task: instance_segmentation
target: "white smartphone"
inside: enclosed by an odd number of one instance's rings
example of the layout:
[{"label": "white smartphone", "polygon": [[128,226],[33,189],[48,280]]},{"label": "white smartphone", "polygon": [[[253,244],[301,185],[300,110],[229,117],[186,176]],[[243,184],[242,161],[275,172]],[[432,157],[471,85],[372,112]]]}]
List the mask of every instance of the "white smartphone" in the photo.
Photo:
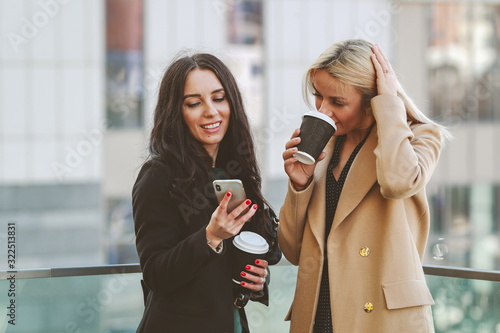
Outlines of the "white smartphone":
[{"label": "white smartphone", "polygon": [[229,191],[233,194],[228,204],[227,211],[229,213],[240,204],[247,199],[245,191],[243,185],[242,181],[238,179],[226,179],[224,180],[214,180],[213,185],[218,202],[220,203],[226,193]]}]

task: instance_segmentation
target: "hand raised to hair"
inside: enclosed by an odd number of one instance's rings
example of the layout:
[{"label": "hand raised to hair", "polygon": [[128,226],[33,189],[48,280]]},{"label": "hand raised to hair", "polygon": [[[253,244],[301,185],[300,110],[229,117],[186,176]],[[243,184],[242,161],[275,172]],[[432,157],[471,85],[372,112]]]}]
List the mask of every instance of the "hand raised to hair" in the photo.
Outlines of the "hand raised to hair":
[{"label": "hand raised to hair", "polygon": [[374,53],[371,58],[373,64],[376,72],[376,79],[378,95],[383,95],[385,94],[397,96],[397,92],[400,85],[397,79],[392,67],[390,63],[378,44],[377,44],[371,49]]}]

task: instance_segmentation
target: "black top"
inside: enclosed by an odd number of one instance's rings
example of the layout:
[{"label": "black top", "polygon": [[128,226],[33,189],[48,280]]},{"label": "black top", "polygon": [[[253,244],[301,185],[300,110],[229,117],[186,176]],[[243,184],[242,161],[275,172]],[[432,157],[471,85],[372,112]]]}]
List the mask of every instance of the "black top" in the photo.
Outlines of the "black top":
[{"label": "black top", "polygon": [[[183,203],[171,193],[173,181],[172,166],[165,162],[154,160],[144,163],[133,188],[132,199],[136,238],[136,244],[145,283],[150,292],[147,296],[145,311],[137,332],[177,332],[182,333],[215,332],[233,332],[234,284],[231,279],[231,268],[226,239],[222,253],[218,254],[207,244],[205,228],[218,204],[211,184],[199,184],[192,192],[193,206]],[[248,331],[244,312],[242,308],[240,312],[244,333]],[[212,176],[219,176],[220,170],[213,170]]]},{"label": "black top", "polygon": [[[326,187],[325,193],[326,197],[325,212],[325,243],[326,244],[331,228],[336,210],[343,186],[350,168],[357,154],[366,140],[366,138],[355,147],[342,171],[338,180],[334,180],[333,169],[338,165],[340,157],[340,152],[345,141],[345,134],[336,139],[334,150],[332,157],[327,168]],[[330,301],[329,281],[328,272],[328,257],[325,245],[324,262],[317,309],[316,314],[314,328],[314,333],[329,333],[333,332],[332,323]]]}]

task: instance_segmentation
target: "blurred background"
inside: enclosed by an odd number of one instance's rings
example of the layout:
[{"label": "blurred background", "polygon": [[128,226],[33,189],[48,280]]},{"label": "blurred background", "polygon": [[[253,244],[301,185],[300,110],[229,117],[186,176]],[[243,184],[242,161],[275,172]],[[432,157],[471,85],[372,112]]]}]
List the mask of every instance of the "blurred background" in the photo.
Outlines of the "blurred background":
[{"label": "blurred background", "polygon": [[[170,61],[180,53],[209,52],[221,57],[232,70],[240,85],[252,123],[263,177],[265,195],[278,211],[285,195],[287,179],[283,169],[281,155],[285,143],[300,122],[300,115],[307,110],[301,94],[302,76],[309,65],[331,44],[346,38],[364,38],[382,46],[408,93],[426,114],[449,127],[455,138],[445,149],[428,189],[428,197],[432,213],[431,232],[424,264],[493,270],[500,270],[500,52],[500,0],[476,1],[444,1],[248,0],[0,0],[0,247],[5,249],[8,222],[17,226],[17,265],[19,269],[137,263],[131,207],[131,189],[138,171],[147,156],[147,146],[159,81]],[[487,297],[496,289],[480,288],[469,297]],[[0,252],[0,269],[5,269],[6,251]]]}]

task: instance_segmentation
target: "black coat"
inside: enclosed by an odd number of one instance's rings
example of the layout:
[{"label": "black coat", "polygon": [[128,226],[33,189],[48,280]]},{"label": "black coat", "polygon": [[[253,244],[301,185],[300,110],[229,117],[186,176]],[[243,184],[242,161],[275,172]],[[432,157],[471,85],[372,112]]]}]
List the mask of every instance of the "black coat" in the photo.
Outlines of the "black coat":
[{"label": "black coat", "polygon": [[[224,251],[219,255],[207,244],[205,229],[217,204],[214,193],[209,184],[193,191],[194,205],[190,206],[180,202],[171,194],[172,182],[172,167],[163,162],[149,161],[143,165],[133,188],[132,200],[136,237],[136,243],[145,284],[149,290],[146,300],[145,311],[137,332],[178,332],[182,333],[197,332],[233,333],[234,318],[233,305],[236,285],[231,281],[231,270],[227,239],[224,243]],[[247,331],[246,318],[242,308],[240,313],[245,331]]]}]

